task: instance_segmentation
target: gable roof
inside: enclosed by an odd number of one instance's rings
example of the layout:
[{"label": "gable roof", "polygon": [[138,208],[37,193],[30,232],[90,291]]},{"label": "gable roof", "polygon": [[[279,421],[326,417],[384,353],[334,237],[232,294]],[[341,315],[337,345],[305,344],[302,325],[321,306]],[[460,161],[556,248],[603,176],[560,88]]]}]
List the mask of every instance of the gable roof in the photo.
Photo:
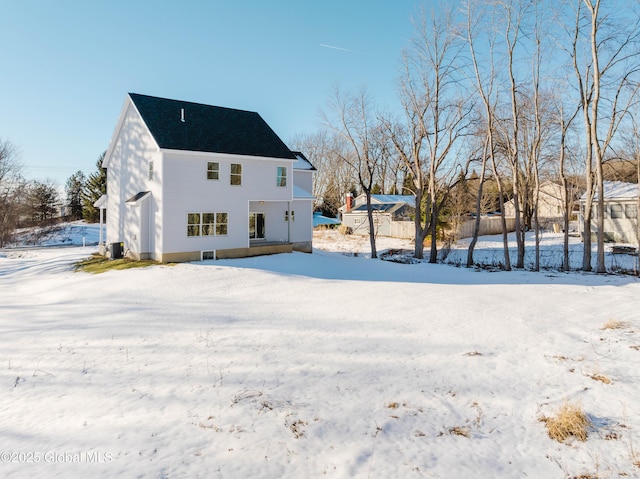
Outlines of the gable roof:
[{"label": "gable roof", "polygon": [[129,96],[160,149],[179,150],[231,154],[296,160],[296,157],[261,117],[258,113],[247,111],[149,96],[129,92]]},{"label": "gable roof", "polygon": [[297,160],[295,164],[294,162],[293,168],[299,170],[303,170],[316,171],[316,169],[306,157],[303,153],[298,151],[294,151],[293,153]]},{"label": "gable roof", "polygon": [[[606,200],[610,199],[625,200],[636,200],[640,194],[640,190],[637,184],[617,181],[603,181],[604,193],[604,199]],[[594,196],[594,201],[599,198],[598,191]],[[586,201],[586,192],[581,198],[582,201]]]}]

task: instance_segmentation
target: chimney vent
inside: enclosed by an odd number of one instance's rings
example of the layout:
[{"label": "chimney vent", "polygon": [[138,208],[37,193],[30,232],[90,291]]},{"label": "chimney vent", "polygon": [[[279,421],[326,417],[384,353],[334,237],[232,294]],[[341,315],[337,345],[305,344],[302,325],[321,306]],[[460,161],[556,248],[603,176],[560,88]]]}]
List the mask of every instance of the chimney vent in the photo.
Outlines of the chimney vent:
[{"label": "chimney vent", "polygon": [[180,121],[184,123],[185,121],[185,112],[183,107],[181,110],[181,116]]}]

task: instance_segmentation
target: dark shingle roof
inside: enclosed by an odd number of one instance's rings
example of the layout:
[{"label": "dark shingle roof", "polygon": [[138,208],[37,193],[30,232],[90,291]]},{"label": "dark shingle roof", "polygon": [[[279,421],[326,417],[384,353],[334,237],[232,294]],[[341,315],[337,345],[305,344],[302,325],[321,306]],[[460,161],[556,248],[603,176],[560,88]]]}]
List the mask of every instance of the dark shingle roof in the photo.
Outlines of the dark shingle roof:
[{"label": "dark shingle roof", "polygon": [[261,117],[259,113],[233,109],[130,93],[129,95],[160,148],[169,149],[220,153],[277,158],[296,159],[296,157]]}]

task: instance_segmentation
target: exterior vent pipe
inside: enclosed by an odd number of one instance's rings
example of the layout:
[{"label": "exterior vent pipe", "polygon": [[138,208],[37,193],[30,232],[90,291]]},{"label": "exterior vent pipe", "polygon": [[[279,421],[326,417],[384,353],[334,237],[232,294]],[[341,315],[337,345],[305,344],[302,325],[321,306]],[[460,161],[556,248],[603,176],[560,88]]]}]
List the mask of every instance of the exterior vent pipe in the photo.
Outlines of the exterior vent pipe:
[{"label": "exterior vent pipe", "polygon": [[181,110],[181,122],[185,123],[185,112],[183,107]]}]

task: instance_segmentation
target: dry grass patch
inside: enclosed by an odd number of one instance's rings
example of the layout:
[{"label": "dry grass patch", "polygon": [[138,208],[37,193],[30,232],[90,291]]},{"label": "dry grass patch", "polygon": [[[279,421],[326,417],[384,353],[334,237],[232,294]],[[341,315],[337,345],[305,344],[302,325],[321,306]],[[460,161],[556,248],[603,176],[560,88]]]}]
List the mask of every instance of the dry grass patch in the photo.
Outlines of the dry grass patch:
[{"label": "dry grass patch", "polygon": [[588,429],[592,424],[580,405],[571,404],[565,402],[558,412],[552,417],[541,416],[540,421],[545,423],[549,437],[559,442],[563,442],[572,436],[581,441],[586,441],[588,434]]},{"label": "dry grass patch", "polygon": [[97,274],[112,270],[121,270],[145,267],[161,264],[152,260],[139,260],[139,261],[128,259],[110,259],[104,256],[98,254],[94,254],[89,258],[75,264],[75,271],[79,271]]},{"label": "dry grass patch", "polygon": [[473,357],[478,356],[482,356],[482,353],[481,353],[476,350],[477,351],[473,351],[465,353],[464,356]]},{"label": "dry grass patch", "polygon": [[600,329],[603,330],[616,330],[625,329],[629,327],[629,323],[627,322],[613,319],[609,319],[606,323],[604,323]]},{"label": "dry grass patch", "polygon": [[461,436],[466,438],[470,438],[470,433],[468,429],[463,427],[459,427],[457,426],[448,429],[449,434],[454,435]]},{"label": "dry grass patch", "polygon": [[612,384],[612,380],[606,376],[602,374],[598,373],[595,373],[587,376],[596,381],[599,381],[605,384]]}]

